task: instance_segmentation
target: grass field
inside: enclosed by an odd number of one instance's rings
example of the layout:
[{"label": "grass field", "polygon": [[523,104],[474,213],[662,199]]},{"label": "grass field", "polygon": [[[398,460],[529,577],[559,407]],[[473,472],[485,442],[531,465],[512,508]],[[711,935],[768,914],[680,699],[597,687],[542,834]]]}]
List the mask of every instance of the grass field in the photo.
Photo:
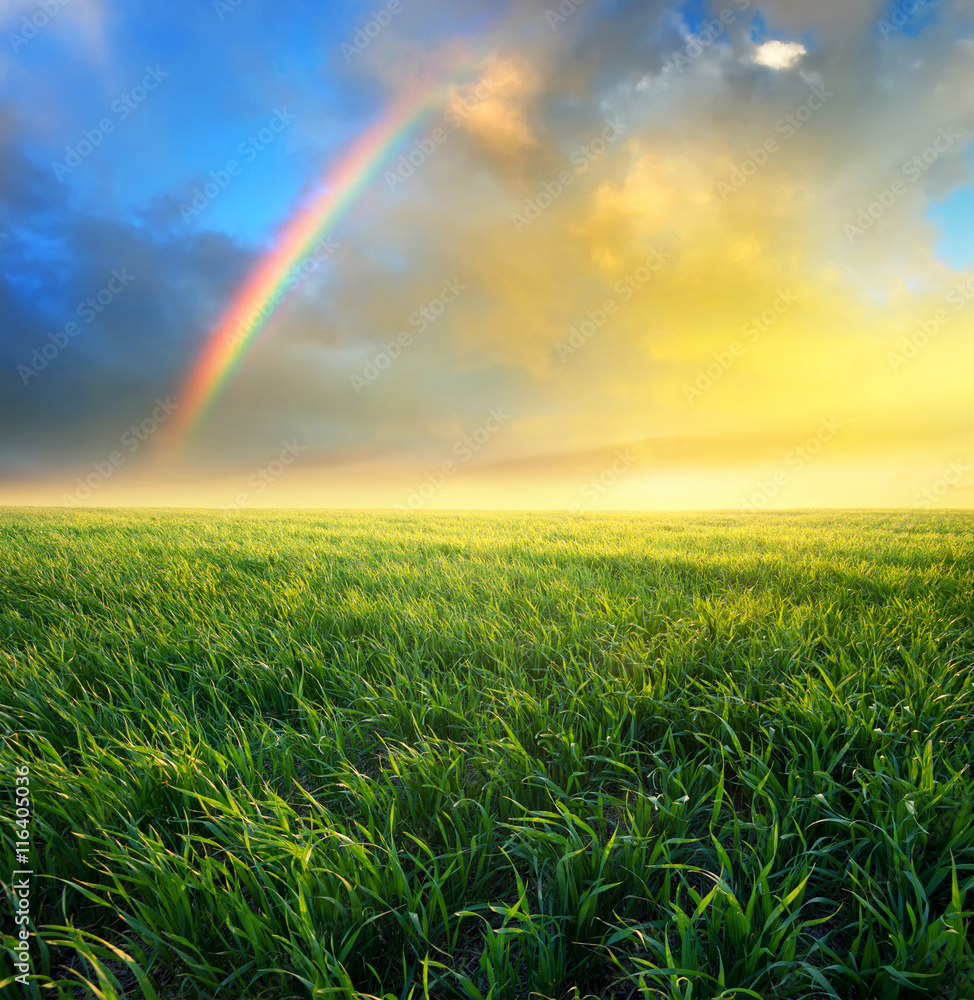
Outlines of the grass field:
[{"label": "grass field", "polygon": [[12,905],[15,768],[29,766],[33,805],[32,974],[27,987],[12,981],[13,921],[4,913],[1,996],[249,998],[330,997],[601,998],[836,997],[855,1000],[974,997],[974,776],[974,516],[955,513],[580,516],[10,511],[0,514],[0,777],[4,818],[1,881]]}]

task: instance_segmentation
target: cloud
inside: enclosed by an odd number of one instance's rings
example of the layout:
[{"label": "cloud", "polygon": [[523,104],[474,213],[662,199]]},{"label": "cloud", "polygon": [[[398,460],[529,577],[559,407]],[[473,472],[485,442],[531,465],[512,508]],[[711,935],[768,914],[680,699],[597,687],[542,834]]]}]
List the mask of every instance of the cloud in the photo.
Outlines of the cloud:
[{"label": "cloud", "polygon": [[538,72],[526,62],[493,54],[487,61],[477,81],[458,90],[446,103],[446,116],[451,123],[457,123],[474,142],[485,158],[489,158],[497,169],[507,170],[514,169],[537,148],[538,142],[527,119],[530,103],[540,89]]},{"label": "cloud", "polygon": [[[553,31],[542,3],[519,5],[484,27],[475,69],[423,128],[443,127],[447,137],[400,185],[372,184],[345,220],[335,258],[278,311],[198,434],[183,472],[240,476],[295,435],[309,448],[299,475],[302,503],[314,496],[315,477],[348,498],[359,480],[373,502],[393,501],[499,405],[517,415],[467,469],[486,497],[489,474],[526,505],[532,475],[552,481],[547,498],[609,465],[616,448],[634,446],[638,467],[626,481],[626,504],[661,496],[676,504],[710,494],[729,507],[755,479],[775,470],[828,417],[847,428],[822,466],[822,480],[795,481],[787,501],[841,496],[843,481],[857,482],[849,501],[896,499],[939,451],[955,447],[968,403],[974,308],[951,310],[951,322],[904,368],[888,358],[941,307],[962,277],[936,258],[937,232],[926,217],[930,201],[971,180],[966,152],[974,131],[967,21],[948,19],[921,36],[885,45],[874,30],[873,5],[830,5],[827,17],[805,3],[778,1],[761,6],[770,30],[806,41],[754,44],[750,11],[713,44],[691,49],[662,4],[582,8]],[[134,215],[107,205],[87,216],[33,167],[14,117],[0,120],[0,201],[19,262],[2,269],[0,306],[11,321],[0,350],[7,365],[0,417],[22,421],[0,444],[0,458],[10,469],[61,468],[97,457],[157,394],[171,391],[196,360],[215,319],[255,260],[255,252],[224,235],[170,230],[150,205]],[[141,278],[64,363],[23,388],[10,371],[120,262]],[[412,71],[439,7],[412,8],[355,63],[344,84],[394,90]],[[423,328],[413,320],[449,279],[467,286],[461,297]],[[48,254],[71,263],[43,296],[30,294],[30,273]],[[405,332],[412,338],[361,392],[350,381]],[[448,66],[470,40],[441,37],[426,52],[428,64]],[[959,137],[930,163],[922,159],[942,128]],[[671,255],[650,280],[633,280],[659,247]],[[864,210],[870,226],[853,240],[846,229]],[[903,170],[915,155],[924,163],[915,180]],[[267,500],[287,502],[288,485]],[[609,121],[619,133],[600,142]]]},{"label": "cloud", "polygon": [[145,218],[127,219],[92,214],[73,206],[68,190],[24,155],[26,127],[10,109],[0,107],[0,214],[7,237],[0,244],[0,304],[5,320],[0,330],[0,451],[7,455],[30,456],[30,465],[69,465],[106,450],[130,421],[142,419],[157,395],[171,392],[219,306],[252,264],[252,257],[223,236],[158,230]]},{"label": "cloud", "polygon": [[792,69],[809,51],[801,43],[773,40],[763,44],[756,49],[752,60],[758,65],[778,70]]},{"label": "cloud", "polygon": [[814,4],[804,0],[763,0],[757,6],[772,29],[781,28],[790,33],[812,30],[824,41],[841,47],[858,42],[859,33],[878,22],[883,11],[889,6],[886,0],[863,0],[852,5],[845,0],[818,0]]}]

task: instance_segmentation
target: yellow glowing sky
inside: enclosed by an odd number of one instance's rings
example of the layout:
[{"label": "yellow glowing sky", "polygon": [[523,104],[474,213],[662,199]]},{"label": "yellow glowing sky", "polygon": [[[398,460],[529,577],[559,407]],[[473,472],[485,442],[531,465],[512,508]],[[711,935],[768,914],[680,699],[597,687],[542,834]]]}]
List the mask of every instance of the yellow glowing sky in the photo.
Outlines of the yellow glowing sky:
[{"label": "yellow glowing sky", "polygon": [[[472,83],[457,95],[476,104],[417,173],[393,190],[380,178],[357,205],[328,279],[285,307],[247,360],[180,465],[157,467],[150,443],[84,499],[76,486],[102,456],[96,448],[37,480],[8,484],[8,502],[106,504],[598,509],[974,506],[974,273],[942,260],[930,206],[971,182],[970,142],[974,115],[974,45],[947,16],[919,33],[876,34],[877,5],[782,3],[762,5],[770,46],[756,40],[743,13],[720,44],[673,65],[692,28],[675,10],[637,17],[631,29],[660,39],[649,51],[626,43],[626,25],[579,12],[553,32],[540,5],[528,4],[493,27],[481,73],[491,94],[477,103]],[[364,389],[351,382],[451,279],[466,287],[456,301]],[[406,35],[366,52],[359,70],[392,87],[423,43]],[[886,191],[897,193],[861,236],[848,228]],[[914,180],[903,166],[943,137],[935,161]],[[623,126],[597,153],[577,154],[607,129],[606,121]],[[561,185],[562,191],[531,220],[527,204]],[[288,440],[302,447],[292,464],[271,465]],[[104,452],[118,434],[103,427]]]}]

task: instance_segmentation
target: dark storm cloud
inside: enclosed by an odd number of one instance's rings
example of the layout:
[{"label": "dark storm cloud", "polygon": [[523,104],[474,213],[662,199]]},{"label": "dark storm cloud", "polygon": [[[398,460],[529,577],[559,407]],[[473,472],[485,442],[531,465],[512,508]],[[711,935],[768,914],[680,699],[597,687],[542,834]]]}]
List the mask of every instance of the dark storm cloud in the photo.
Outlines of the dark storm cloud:
[{"label": "dark storm cloud", "polygon": [[88,215],[72,208],[67,189],[34,164],[21,151],[22,132],[10,108],[0,112],[0,231],[5,234],[0,246],[0,462],[32,467],[100,451],[128,424],[153,408],[155,397],[173,393],[206,328],[251,263],[250,256],[223,236],[161,229],[146,219]]}]

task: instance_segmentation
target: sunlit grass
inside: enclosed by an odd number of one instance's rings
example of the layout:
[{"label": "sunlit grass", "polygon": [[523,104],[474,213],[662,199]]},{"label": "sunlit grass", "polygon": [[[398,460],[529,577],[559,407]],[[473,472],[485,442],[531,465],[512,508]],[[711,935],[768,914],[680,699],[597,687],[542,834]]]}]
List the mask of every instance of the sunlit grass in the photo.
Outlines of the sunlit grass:
[{"label": "sunlit grass", "polygon": [[[33,902],[35,975],[26,990],[11,981],[11,952],[4,952],[0,991],[32,997],[109,997],[655,998],[830,997],[876,1000],[973,997],[974,803],[974,517],[959,513],[632,516],[142,513],[10,511],[0,515],[0,762],[6,815],[17,765],[31,766],[39,886]],[[8,894],[14,840],[5,822],[0,877]]]}]

